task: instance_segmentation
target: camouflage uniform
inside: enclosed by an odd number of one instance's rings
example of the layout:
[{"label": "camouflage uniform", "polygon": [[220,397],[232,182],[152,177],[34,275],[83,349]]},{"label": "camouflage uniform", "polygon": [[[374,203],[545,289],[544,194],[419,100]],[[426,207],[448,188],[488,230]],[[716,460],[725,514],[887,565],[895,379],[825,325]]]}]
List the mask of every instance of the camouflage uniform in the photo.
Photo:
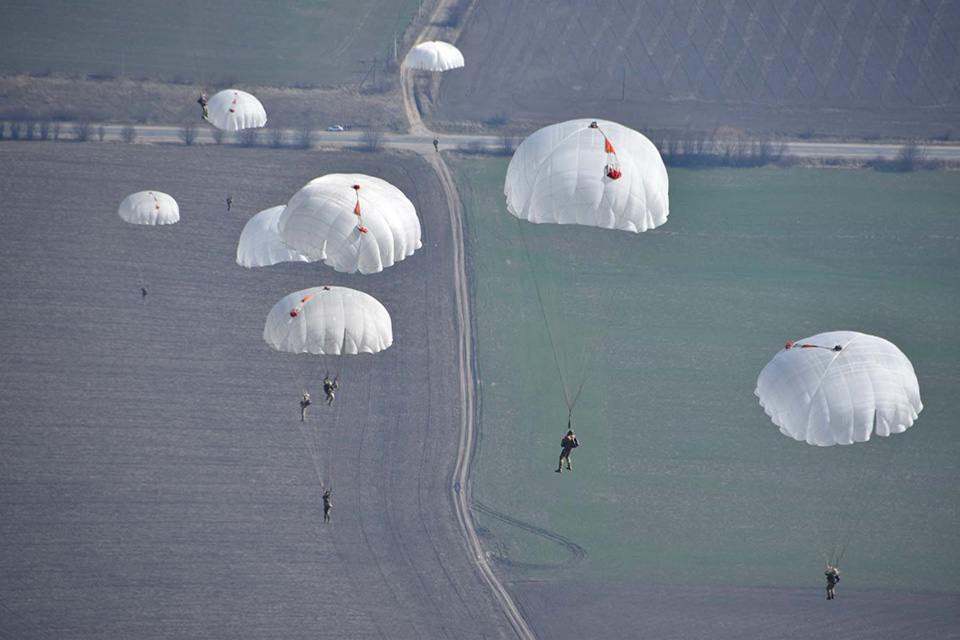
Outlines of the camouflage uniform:
[{"label": "camouflage uniform", "polygon": [[834,599],[835,595],[835,587],[840,580],[839,571],[837,567],[832,567],[828,565],[828,568],[825,574],[827,581],[827,599],[830,600]]},{"label": "camouflage uniform", "polygon": [[330,514],[332,507],[331,490],[327,490],[323,493],[324,513],[324,522],[330,522],[331,518]]},{"label": "camouflage uniform", "polygon": [[301,422],[305,421],[306,411],[307,407],[311,405],[311,401],[310,396],[308,392],[304,391],[300,402],[301,414]]}]

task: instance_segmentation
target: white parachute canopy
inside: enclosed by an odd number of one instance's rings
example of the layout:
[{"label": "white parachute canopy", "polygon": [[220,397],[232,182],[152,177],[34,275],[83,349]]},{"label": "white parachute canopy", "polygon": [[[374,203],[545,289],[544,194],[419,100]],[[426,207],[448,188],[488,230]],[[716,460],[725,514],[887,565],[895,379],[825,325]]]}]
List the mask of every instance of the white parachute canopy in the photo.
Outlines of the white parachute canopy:
[{"label": "white parachute canopy", "polygon": [[173,197],[158,191],[142,191],[130,195],[121,202],[118,212],[120,217],[125,221],[132,224],[153,226],[173,224],[179,221],[180,217],[178,204]]},{"label": "white parachute canopy", "polygon": [[348,273],[376,273],[411,255],[421,247],[421,226],[414,206],[399,189],[382,179],[362,174],[328,174],[311,181],[292,197],[280,217],[278,225],[281,240],[287,246],[311,260],[321,260],[338,271]]},{"label": "white parachute canopy", "polygon": [[903,432],[912,425],[922,409],[918,383],[912,364],[895,345],[879,337],[850,331],[823,333],[788,344],[760,372],[755,392],[763,408],[784,435],[818,446],[842,445],[868,441],[873,433],[881,437]]},{"label": "white parachute canopy", "polygon": [[504,188],[508,211],[518,218],[536,223],[575,224],[636,232],[646,231],[666,223],[669,211],[667,170],[654,144],[639,132],[612,122],[583,119],[554,124],[539,130],[524,140],[515,153],[508,167]]},{"label": "white parachute canopy", "polygon": [[207,121],[217,128],[226,131],[233,131],[251,128],[263,127],[268,120],[264,108],[257,98],[250,94],[236,89],[227,89],[217,93],[208,100],[208,116]]},{"label": "white parachute canopy", "polygon": [[428,41],[420,44],[411,49],[405,58],[403,64],[406,68],[436,72],[441,72],[465,66],[464,57],[458,48],[451,44],[439,41]]},{"label": "white parachute canopy", "polygon": [[285,205],[280,205],[260,212],[248,220],[242,232],[238,243],[236,260],[239,265],[249,268],[274,265],[283,262],[310,262],[310,260],[283,244],[279,237],[278,223],[280,216],[285,209]]},{"label": "white parachute canopy", "polygon": [[269,312],[264,329],[264,340],[273,348],[282,352],[334,355],[344,354],[377,353],[390,347],[393,341],[391,317],[381,303],[366,293],[343,287],[321,286],[294,292],[281,299]]}]

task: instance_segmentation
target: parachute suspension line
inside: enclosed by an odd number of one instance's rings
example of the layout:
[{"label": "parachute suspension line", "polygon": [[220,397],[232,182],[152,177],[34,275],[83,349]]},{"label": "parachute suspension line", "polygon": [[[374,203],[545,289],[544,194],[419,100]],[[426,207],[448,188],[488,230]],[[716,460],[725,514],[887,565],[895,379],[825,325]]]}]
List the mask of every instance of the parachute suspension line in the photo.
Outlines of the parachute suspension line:
[{"label": "parachute suspension line", "polygon": [[[563,375],[552,334],[551,328],[547,316],[538,280],[523,230],[523,225],[519,218],[516,218],[521,239],[524,249],[526,258],[533,278],[538,300],[545,325],[551,349],[563,392],[565,402],[571,415],[572,415],[573,406],[570,401],[566,382]],[[579,390],[576,396],[579,397]]]},{"label": "parachute suspension line", "polygon": [[317,451],[318,446],[315,446],[314,438],[311,432],[311,428],[307,422],[298,422],[298,427],[303,438],[305,440],[314,470],[322,486],[323,483],[323,472],[321,466],[319,455]]},{"label": "parachute suspension line", "polygon": [[356,202],[354,210],[355,215],[358,217],[358,228],[361,233],[365,234],[369,232],[369,231],[363,224],[359,194],[361,187],[358,183],[352,186],[356,193]]},{"label": "parachute suspension line", "polygon": [[883,451],[878,455],[871,456],[870,465],[867,464],[868,454],[865,447],[871,443],[860,443],[857,475],[857,486],[850,498],[851,508],[854,512],[846,522],[840,536],[840,545],[836,567],[844,555],[854,534],[859,528],[867,512],[871,510],[870,503],[876,499],[877,492],[867,490],[867,486],[875,479],[869,477],[868,466],[880,470],[886,468],[887,463],[886,457],[889,453],[890,448],[887,442],[884,442]]},{"label": "parachute suspension line", "polygon": [[610,180],[616,180],[622,177],[621,167],[614,148],[612,144],[597,122],[593,120],[587,128],[596,129],[603,136],[605,145],[605,151],[607,155],[606,164],[604,168],[604,173]]}]

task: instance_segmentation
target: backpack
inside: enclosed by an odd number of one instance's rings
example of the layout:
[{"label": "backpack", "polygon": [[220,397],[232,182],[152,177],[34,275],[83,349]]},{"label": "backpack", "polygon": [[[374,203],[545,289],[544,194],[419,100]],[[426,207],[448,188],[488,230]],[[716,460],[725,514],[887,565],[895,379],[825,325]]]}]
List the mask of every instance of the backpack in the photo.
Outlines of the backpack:
[{"label": "backpack", "polygon": [[580,446],[579,440],[575,435],[569,445],[571,448],[575,448],[579,446]]}]

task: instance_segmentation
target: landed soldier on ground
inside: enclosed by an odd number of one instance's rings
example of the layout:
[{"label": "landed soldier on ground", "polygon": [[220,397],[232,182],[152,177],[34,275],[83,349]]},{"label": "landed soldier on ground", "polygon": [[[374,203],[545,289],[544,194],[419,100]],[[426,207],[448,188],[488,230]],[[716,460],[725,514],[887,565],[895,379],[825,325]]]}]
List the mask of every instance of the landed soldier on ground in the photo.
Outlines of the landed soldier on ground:
[{"label": "landed soldier on ground", "polygon": [[332,508],[331,489],[326,489],[323,494],[324,514],[324,522],[330,522],[331,518],[330,513]]},{"label": "landed soldier on ground", "polygon": [[834,599],[835,595],[835,588],[840,579],[838,567],[828,565],[825,575],[827,580],[827,599],[830,600]]},{"label": "landed soldier on ground", "polygon": [[334,380],[331,381],[328,376],[325,376],[323,383],[323,389],[326,395],[326,401],[329,407],[333,405],[335,398],[335,390],[339,387],[337,375]]},{"label": "landed soldier on ground", "polygon": [[300,421],[303,422],[305,421],[306,411],[308,406],[312,404],[309,393],[306,391],[304,391],[300,403],[301,413],[301,417]]},{"label": "landed soldier on ground", "polygon": [[200,96],[197,102],[201,107],[203,112],[202,116],[202,120],[206,121],[208,119],[209,113],[207,101],[205,94],[202,90]]},{"label": "landed soldier on ground", "polygon": [[433,140],[433,146],[435,147],[435,151],[438,152],[439,152],[439,142],[438,138],[435,137]]},{"label": "landed soldier on ground", "polygon": [[147,290],[144,286],[143,288],[142,286],[141,291],[142,298],[145,298],[148,294]]},{"label": "landed soldier on ground", "polygon": [[560,455],[558,468],[555,472],[562,473],[563,462],[566,460],[566,469],[571,470],[570,456],[573,448],[579,447],[579,442],[574,433],[574,431],[571,427],[561,441],[561,445],[562,449]]},{"label": "landed soldier on ground", "polygon": [[228,213],[230,211],[233,203],[233,199],[231,195],[228,195],[226,199],[227,209]]}]

